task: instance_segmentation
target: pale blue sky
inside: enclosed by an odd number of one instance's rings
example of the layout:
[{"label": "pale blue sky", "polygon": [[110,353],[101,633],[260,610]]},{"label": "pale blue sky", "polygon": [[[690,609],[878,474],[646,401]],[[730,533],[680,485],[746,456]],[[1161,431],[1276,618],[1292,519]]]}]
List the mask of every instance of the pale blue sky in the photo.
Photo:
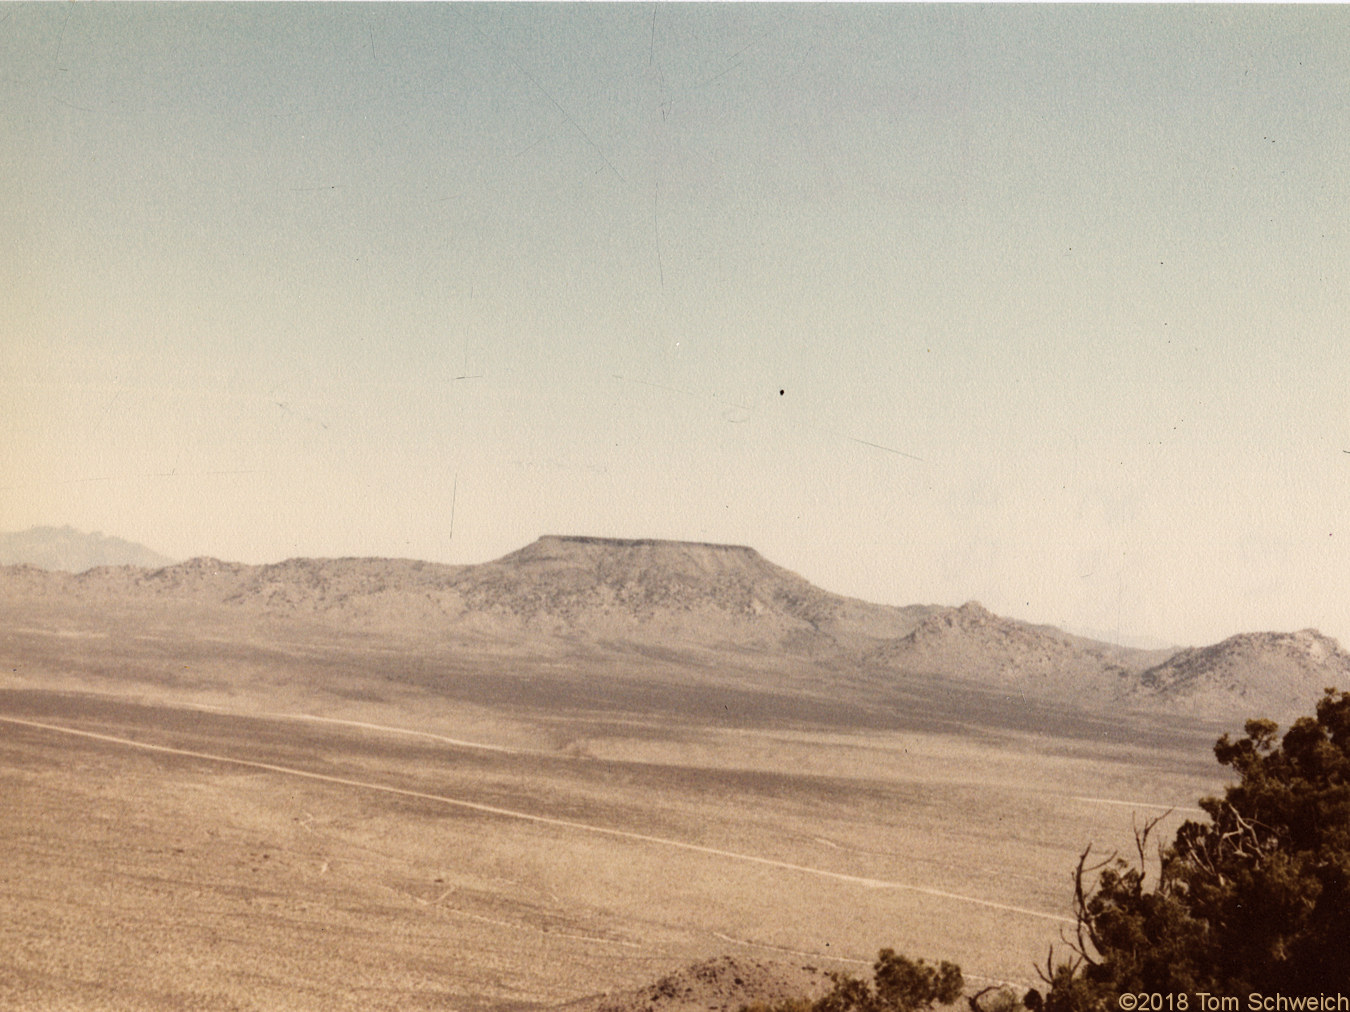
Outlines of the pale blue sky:
[{"label": "pale blue sky", "polygon": [[889,603],[981,601],[996,612],[1120,636],[1199,644],[1242,630],[1315,627],[1350,642],[1350,12],[1341,7],[599,5],[6,5],[0,8],[0,420],[5,436],[0,529],[67,523],[142,541],[162,552],[264,562],[296,555],[391,555],[483,562],[550,532],[744,542],[828,589]]}]

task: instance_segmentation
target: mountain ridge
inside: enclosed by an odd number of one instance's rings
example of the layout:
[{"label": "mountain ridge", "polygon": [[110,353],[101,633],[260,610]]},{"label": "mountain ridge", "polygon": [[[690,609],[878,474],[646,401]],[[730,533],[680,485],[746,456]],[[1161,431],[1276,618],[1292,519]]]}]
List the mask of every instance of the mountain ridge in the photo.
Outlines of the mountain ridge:
[{"label": "mountain ridge", "polygon": [[1350,658],[1334,640],[1310,629],[1295,633],[1242,633],[1210,646],[1150,651],[1088,639],[1062,630],[995,615],[973,600],[959,606],[876,604],[828,592],[743,545],[548,534],[495,560],[467,566],[388,558],[293,559],[253,566],[204,556],[161,567],[103,566],[73,574],[23,566],[0,567],[0,606],[45,601],[58,607],[227,610],[283,622],[298,618],[411,643],[469,638],[475,642],[556,652],[584,642],[597,649],[672,649],[685,655],[777,658],[831,673],[830,678],[898,685],[915,678],[946,680],[1004,694],[1095,708],[1170,709],[1206,716],[1298,713],[1325,685],[1350,684]]}]

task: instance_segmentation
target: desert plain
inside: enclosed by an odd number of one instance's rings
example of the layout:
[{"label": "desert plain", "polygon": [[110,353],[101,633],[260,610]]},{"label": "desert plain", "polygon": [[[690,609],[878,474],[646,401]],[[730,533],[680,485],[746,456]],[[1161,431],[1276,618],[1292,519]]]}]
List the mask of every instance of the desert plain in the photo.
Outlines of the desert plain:
[{"label": "desert plain", "polygon": [[[269,573],[197,560],[170,571],[104,570],[73,577],[7,566],[0,631],[0,1006],[27,1009],[596,1009],[690,964],[725,956],[817,975],[830,970],[865,974],[879,947],[959,964],[973,987],[1003,981],[1024,989],[1072,927],[1073,869],[1082,851],[1133,853],[1135,829],[1157,817],[1164,837],[1226,782],[1210,751],[1215,738],[1241,721],[1036,694],[1022,685],[901,672],[864,663],[843,602],[812,623],[844,647],[829,652],[782,625],[805,591],[785,576],[647,557],[627,572],[602,545],[603,566],[554,544],[546,566],[527,557],[507,565],[532,574],[513,583],[495,573],[493,602],[469,601],[462,570],[435,577],[459,588],[460,610],[417,588],[447,618],[433,621],[408,603],[406,578],[354,590],[323,566]],[[653,579],[706,596],[740,623],[722,624],[651,589]],[[568,574],[584,569],[605,591],[607,622],[589,621]],[[896,635],[943,610],[892,614]],[[730,585],[753,585],[757,607],[727,604]],[[779,616],[768,640],[737,633]],[[624,595],[646,579],[642,608]]]}]

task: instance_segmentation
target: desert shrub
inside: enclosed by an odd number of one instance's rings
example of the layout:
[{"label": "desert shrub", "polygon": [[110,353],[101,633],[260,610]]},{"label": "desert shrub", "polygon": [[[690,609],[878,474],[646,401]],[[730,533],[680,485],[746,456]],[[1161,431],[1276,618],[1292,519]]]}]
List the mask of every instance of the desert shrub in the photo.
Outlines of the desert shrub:
[{"label": "desert shrub", "polygon": [[964,984],[960,968],[946,960],[934,967],[921,960],[914,961],[887,948],[881,950],[873,967],[873,981],[870,986],[865,982],[846,974],[833,974],[834,988],[814,1004],[813,1012],[914,1012],[932,1007],[934,1003],[951,1004],[960,994]]},{"label": "desert shrub", "polygon": [[1024,999],[1018,992],[1005,985],[992,985],[982,989],[966,999],[971,1012],[1025,1012]]},{"label": "desert shrub", "polygon": [[920,960],[912,961],[888,948],[881,950],[873,967],[873,979],[870,983],[845,973],[830,973],[833,989],[814,1002],[804,999],[789,999],[770,1004],[758,1003],[742,1006],[739,1012],[915,1012],[930,1008],[934,1003],[951,1004],[961,993],[964,983],[959,967],[945,960],[935,967]]},{"label": "desert shrub", "polygon": [[1277,726],[1269,720],[1248,720],[1242,739],[1220,738],[1214,748],[1216,759],[1239,776],[1222,797],[1200,800],[1209,822],[1186,821],[1168,846],[1160,847],[1157,882],[1146,889],[1146,849],[1155,821],[1136,834],[1137,856],[1089,867],[1085,850],[1075,872],[1077,928],[1070,959],[1056,964],[1052,954],[1041,974],[1049,986],[1044,1012],[1083,1012],[1116,1007],[1116,997],[1125,992],[1198,993],[1237,997],[1253,993],[1307,994],[1350,991],[1350,694],[1328,689],[1316,705],[1315,715],[1298,719],[1277,743]]},{"label": "desert shrub", "polygon": [[771,1003],[757,1002],[741,1006],[739,1012],[812,1012],[813,1003],[809,999],[801,998],[790,998]]}]

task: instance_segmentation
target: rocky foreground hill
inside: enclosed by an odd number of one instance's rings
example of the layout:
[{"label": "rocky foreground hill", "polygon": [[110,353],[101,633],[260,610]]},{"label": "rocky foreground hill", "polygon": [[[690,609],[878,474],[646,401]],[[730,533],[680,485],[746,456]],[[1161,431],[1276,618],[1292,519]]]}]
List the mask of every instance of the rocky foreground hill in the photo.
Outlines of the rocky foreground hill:
[{"label": "rocky foreground hill", "polygon": [[581,644],[597,649],[671,649],[712,664],[720,654],[738,659],[771,658],[827,669],[836,676],[895,681],[935,678],[1030,700],[1069,702],[1094,708],[1164,709],[1217,718],[1262,714],[1281,719],[1306,711],[1325,685],[1350,686],[1350,657],[1335,641],[1314,631],[1240,634],[1215,645],[1177,651],[1144,651],[1073,636],[1063,631],[994,615],[973,601],[959,607],[878,605],[829,593],[747,547],[683,542],[548,536],[502,558],[478,565],[454,566],[393,559],[295,559],[254,567],[204,557],[161,567],[99,566],[77,574],[25,566],[0,567],[0,609],[10,617],[42,608],[165,617],[179,609],[277,622],[301,620],[410,642],[467,640],[517,649],[525,642],[541,652]]},{"label": "rocky foreground hill", "polygon": [[824,970],[812,965],[724,956],[682,968],[643,988],[589,997],[560,1007],[557,1012],[733,1012],[753,1003],[766,1005],[794,998],[818,999],[829,991],[833,983]]}]

